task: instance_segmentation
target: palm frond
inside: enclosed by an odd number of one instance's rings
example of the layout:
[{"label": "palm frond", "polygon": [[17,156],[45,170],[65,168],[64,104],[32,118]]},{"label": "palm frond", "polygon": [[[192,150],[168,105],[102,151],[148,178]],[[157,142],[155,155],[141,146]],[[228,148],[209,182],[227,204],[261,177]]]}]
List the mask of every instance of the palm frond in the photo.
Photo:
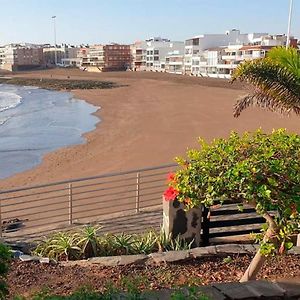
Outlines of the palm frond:
[{"label": "palm frond", "polygon": [[250,106],[257,106],[281,113],[289,113],[293,111],[297,114],[299,114],[300,104],[300,85],[297,76],[286,68],[284,68],[278,64],[266,59],[258,59],[260,60],[249,61],[245,62],[237,67],[232,77],[232,81],[238,80],[250,84],[254,89],[250,93],[250,94],[239,99],[234,108],[234,116],[238,117],[243,110]]}]

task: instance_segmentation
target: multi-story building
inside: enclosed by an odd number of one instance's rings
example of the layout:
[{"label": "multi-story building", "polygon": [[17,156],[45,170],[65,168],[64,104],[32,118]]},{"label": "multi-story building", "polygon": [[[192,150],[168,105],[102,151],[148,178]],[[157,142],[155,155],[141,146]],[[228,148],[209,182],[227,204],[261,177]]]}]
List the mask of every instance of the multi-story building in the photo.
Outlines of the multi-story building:
[{"label": "multi-story building", "polygon": [[10,44],[0,48],[0,69],[3,69],[11,71],[24,70],[43,66],[44,64],[43,53],[43,49],[39,45],[27,44]]},{"label": "multi-story building", "polygon": [[110,45],[95,45],[91,46],[87,49],[80,49],[79,55],[82,61],[81,63],[81,67],[89,71],[99,72],[108,71],[119,71],[129,69],[132,61],[131,56],[130,45],[108,44]]},{"label": "multi-story building", "polygon": [[147,42],[145,41],[138,41],[131,45],[131,48],[132,62],[131,69],[134,71],[145,71],[146,69],[146,59],[147,49],[146,51],[147,46]]},{"label": "multi-story building", "polygon": [[165,71],[169,73],[177,74],[181,74],[183,73],[184,57],[183,53],[180,53],[180,51],[176,50],[173,51],[168,53],[167,57],[166,55]]},{"label": "multi-story building", "polygon": [[256,39],[262,36],[268,35],[265,33],[259,33],[245,34],[241,34],[239,30],[234,29],[223,34],[206,34],[197,36],[192,38],[185,41],[184,64],[184,74],[193,75],[192,71],[193,67],[198,68],[199,66],[194,64],[194,62],[199,63],[199,56],[201,57],[206,49],[217,47],[227,46],[232,44],[234,45],[238,44],[242,45],[252,43]]},{"label": "multi-story building", "polygon": [[146,53],[146,70],[149,71],[157,71],[164,72],[165,70],[166,61],[166,57],[170,52],[174,51],[178,51],[180,53],[178,54],[183,53],[184,49],[184,42],[176,41],[171,41],[167,39],[163,39],[158,37],[159,38],[152,38],[148,40],[146,40],[147,44]]},{"label": "multi-story building", "polygon": [[252,43],[229,45],[226,47],[219,47],[206,49],[199,55],[193,59],[191,70],[191,75],[226,78],[230,78],[233,71],[242,61],[258,59],[265,57],[270,49],[276,46],[284,46],[286,43],[286,36],[282,35],[271,36],[271,34],[257,38],[253,38]]},{"label": "multi-story building", "polygon": [[56,62],[59,65],[64,65],[68,64],[68,59],[71,61],[77,58],[77,54],[80,48],[76,46],[72,45],[63,44],[54,46],[48,44],[43,46],[43,50],[45,62],[48,65],[55,65]]}]

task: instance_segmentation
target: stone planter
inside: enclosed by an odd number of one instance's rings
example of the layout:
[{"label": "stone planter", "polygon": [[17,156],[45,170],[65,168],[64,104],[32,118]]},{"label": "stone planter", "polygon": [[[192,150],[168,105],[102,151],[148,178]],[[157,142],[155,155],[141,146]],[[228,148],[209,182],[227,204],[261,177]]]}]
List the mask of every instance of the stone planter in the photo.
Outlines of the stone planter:
[{"label": "stone planter", "polygon": [[187,211],[184,210],[185,208],[184,204],[177,201],[166,201],[163,196],[163,229],[166,234],[170,234],[171,232],[173,238],[180,236],[181,238],[189,243],[194,239],[193,246],[195,247],[199,247],[201,242],[201,232],[202,212],[202,208],[194,208]]}]

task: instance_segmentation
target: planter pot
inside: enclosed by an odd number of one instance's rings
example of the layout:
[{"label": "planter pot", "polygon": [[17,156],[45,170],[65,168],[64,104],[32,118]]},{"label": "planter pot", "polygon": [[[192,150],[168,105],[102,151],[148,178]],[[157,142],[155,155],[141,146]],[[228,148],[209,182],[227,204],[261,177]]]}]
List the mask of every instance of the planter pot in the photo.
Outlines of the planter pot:
[{"label": "planter pot", "polygon": [[201,238],[201,231],[202,211],[202,207],[191,209],[187,211],[184,210],[185,208],[184,204],[177,201],[166,201],[163,196],[163,229],[166,234],[170,234],[171,232],[173,238],[180,236],[181,238],[189,243],[194,240],[193,244],[194,248],[200,246]]}]

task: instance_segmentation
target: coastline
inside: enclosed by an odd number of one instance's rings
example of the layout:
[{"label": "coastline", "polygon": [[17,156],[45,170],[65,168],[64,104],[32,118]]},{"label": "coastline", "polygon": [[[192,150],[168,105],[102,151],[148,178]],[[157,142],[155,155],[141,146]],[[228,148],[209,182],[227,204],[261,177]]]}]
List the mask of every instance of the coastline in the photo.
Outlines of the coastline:
[{"label": "coastline", "polygon": [[250,109],[243,114],[239,119],[234,119],[232,115],[232,107],[237,97],[245,92],[238,88],[234,89],[230,88],[206,86],[202,84],[197,84],[197,78],[184,78],[181,83],[177,76],[170,76],[166,74],[133,74],[105,73],[97,74],[85,73],[75,70],[55,70],[46,72],[34,72],[24,75],[38,78],[42,75],[59,79],[69,76],[73,79],[109,80],[123,87],[108,89],[70,90],[75,98],[81,99],[100,108],[94,114],[101,119],[94,130],[84,134],[85,143],[60,149],[45,155],[41,164],[32,169],[0,181],[0,189],[45,183],[74,178],[97,175],[109,172],[115,172],[158,165],[173,162],[173,157],[185,154],[186,150],[197,146],[197,138],[200,136],[210,140],[216,137],[226,137],[232,129],[241,132],[261,127],[267,131],[277,128],[284,127],[300,134],[300,125],[296,116],[282,117],[262,110]]}]

